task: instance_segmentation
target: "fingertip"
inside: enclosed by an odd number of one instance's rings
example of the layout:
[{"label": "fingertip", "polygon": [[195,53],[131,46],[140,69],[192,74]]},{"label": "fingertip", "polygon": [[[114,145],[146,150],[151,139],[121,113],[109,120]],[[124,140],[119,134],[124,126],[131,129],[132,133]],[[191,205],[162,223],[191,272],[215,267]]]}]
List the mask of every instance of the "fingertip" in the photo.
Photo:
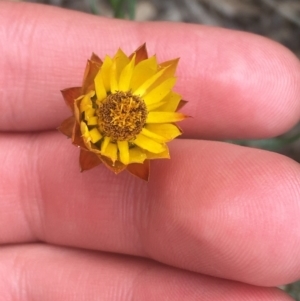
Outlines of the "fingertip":
[{"label": "fingertip", "polygon": [[[300,63],[298,59],[290,50],[278,43],[264,37],[249,33],[197,25],[184,24],[179,28],[175,28],[176,24],[165,24],[164,28],[156,38],[155,48],[162,45],[167,50],[169,56],[179,55],[181,58],[178,70],[178,92],[190,103],[183,109],[189,114],[194,116],[195,120],[187,120],[183,127],[188,137],[197,137],[213,139],[232,138],[263,138],[279,135],[287,131],[298,122],[300,113]],[[168,32],[177,32],[173,35],[164,34]],[[148,35],[147,29],[145,24],[144,33]]]}]

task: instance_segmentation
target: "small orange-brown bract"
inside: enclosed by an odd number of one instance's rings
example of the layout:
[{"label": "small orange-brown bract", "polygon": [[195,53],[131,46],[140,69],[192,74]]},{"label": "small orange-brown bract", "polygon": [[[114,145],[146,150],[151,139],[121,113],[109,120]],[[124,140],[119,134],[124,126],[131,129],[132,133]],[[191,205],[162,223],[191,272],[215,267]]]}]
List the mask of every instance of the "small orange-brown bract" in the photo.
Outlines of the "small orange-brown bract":
[{"label": "small orange-brown bract", "polygon": [[149,179],[149,160],[155,159],[170,158],[167,143],[183,133],[175,123],[186,118],[184,114],[177,112],[186,102],[182,100],[180,95],[172,90],[176,80],[174,75],[178,63],[178,59],[157,63],[156,56],[148,57],[145,43],[128,57],[120,48],[113,57],[106,56],[103,61],[94,53],[88,61],[84,75],[82,87],[75,87],[64,89],[62,94],[66,103],[74,114],[60,124],[59,131],[72,139],[72,143],[80,148],[80,156],[79,160],[82,171],[90,169],[102,163],[117,174],[126,169],[131,173],[145,180]]}]

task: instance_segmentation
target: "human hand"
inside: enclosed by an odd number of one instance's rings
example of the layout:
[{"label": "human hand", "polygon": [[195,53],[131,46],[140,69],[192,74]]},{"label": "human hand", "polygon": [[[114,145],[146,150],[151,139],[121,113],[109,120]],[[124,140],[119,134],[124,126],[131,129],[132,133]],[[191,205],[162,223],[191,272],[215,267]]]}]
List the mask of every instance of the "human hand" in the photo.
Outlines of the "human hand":
[{"label": "human hand", "polygon": [[[283,133],[298,121],[300,112],[300,63],[285,47],[258,36],[234,31],[195,25],[159,23],[143,24],[102,18],[50,7],[28,4],[1,2],[0,7],[0,108],[2,113],[0,121],[0,157],[2,162],[0,192],[0,300],[188,300],[292,300],[281,291],[270,287],[296,280],[300,275],[300,168],[298,164],[279,154],[212,141],[203,141],[198,139],[264,138]],[[185,137],[170,143],[171,159],[151,163],[150,183],[139,180],[126,173],[116,176],[101,166],[90,171],[79,174],[78,150],[54,129],[70,114],[58,90],[79,84],[87,59],[93,51],[100,56],[113,53],[119,46],[128,53],[146,41],[150,54],[156,53],[160,61],[180,56],[177,90],[189,102],[184,111],[194,117],[181,123],[185,133]]]}]

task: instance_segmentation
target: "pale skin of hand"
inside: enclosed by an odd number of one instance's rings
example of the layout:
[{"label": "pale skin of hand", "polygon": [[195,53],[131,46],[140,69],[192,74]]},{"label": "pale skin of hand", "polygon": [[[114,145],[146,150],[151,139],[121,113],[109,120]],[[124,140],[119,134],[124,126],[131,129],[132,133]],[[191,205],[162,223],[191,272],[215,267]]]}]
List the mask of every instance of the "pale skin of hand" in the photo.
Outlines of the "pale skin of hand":
[{"label": "pale skin of hand", "polygon": [[[0,284],[1,300],[81,300],[187,300],[244,300],[283,301],[292,299],[273,286],[298,280],[300,275],[300,167],[296,162],[278,154],[203,139],[263,138],[278,135],[288,130],[298,121],[300,113],[300,64],[296,57],[285,48],[265,38],[245,33],[196,25],[159,23],[138,24],[131,22],[107,19],[71,11],[31,4],[0,2],[0,9],[0,131],[1,182],[0,186]],[[183,112],[194,116],[181,124],[185,132],[184,139],[178,139],[170,144],[172,159],[152,162],[149,184],[126,173],[116,176],[102,166],[81,174],[78,165],[78,149],[54,129],[70,114],[58,90],[80,84],[86,61],[93,51],[103,58],[105,54],[113,55],[119,46],[128,54],[146,41],[150,55],[156,53],[159,61],[180,57],[176,90],[189,102]]]}]

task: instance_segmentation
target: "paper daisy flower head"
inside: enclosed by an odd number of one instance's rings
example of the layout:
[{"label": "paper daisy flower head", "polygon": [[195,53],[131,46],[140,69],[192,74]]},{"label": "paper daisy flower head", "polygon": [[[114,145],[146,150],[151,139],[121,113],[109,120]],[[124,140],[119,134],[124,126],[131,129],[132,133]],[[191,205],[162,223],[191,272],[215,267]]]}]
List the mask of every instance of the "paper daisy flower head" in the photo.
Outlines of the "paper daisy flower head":
[{"label": "paper daisy flower head", "polygon": [[181,100],[181,96],[172,90],[176,80],[174,76],[177,65],[178,59],[158,63],[155,56],[148,58],[145,43],[128,57],[120,48],[113,57],[106,56],[103,61],[94,53],[88,61],[84,75],[82,87],[74,87],[63,90],[62,94],[73,115],[64,121],[58,130],[72,139],[72,143],[80,148],[80,165],[82,171],[90,169],[102,163],[117,174],[126,169],[131,173],[145,180],[149,178],[149,160],[155,159],[170,158],[167,143],[182,133],[180,129],[175,123],[188,117],[176,111],[186,103]]}]

